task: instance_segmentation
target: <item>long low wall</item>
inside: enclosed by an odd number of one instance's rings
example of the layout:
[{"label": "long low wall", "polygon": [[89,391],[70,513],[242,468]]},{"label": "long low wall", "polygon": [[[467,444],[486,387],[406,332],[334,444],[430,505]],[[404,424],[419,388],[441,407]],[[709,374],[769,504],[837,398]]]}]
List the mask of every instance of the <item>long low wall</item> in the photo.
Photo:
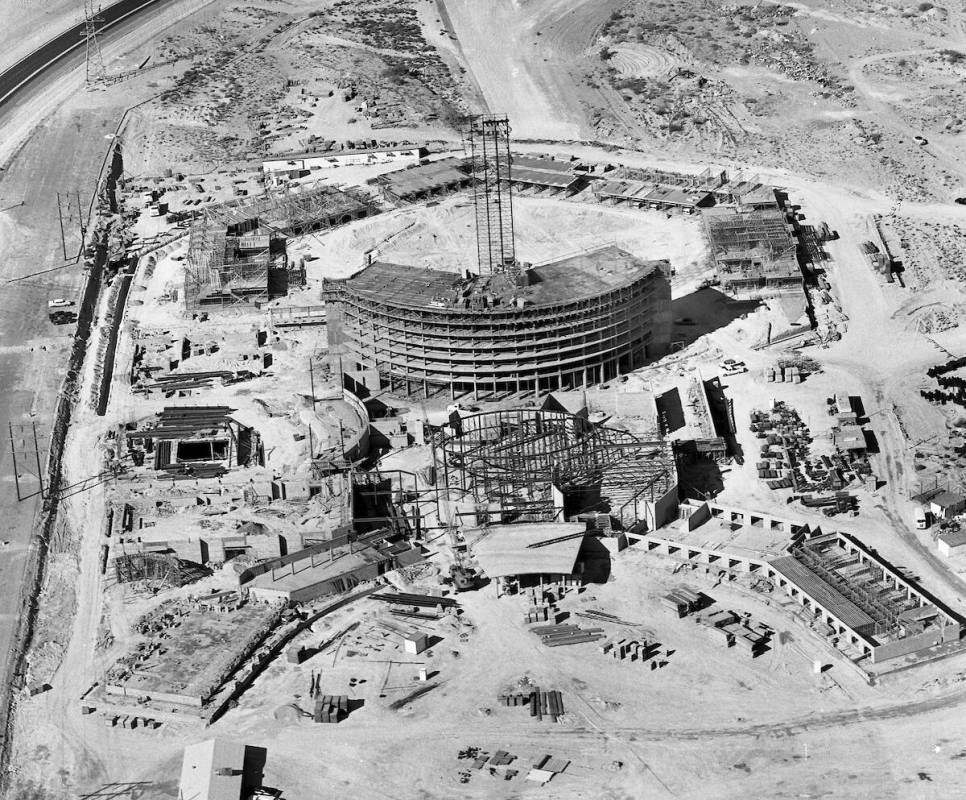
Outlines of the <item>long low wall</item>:
[{"label": "long low wall", "polygon": [[201,697],[154,691],[149,693],[142,690],[132,690],[121,684],[106,684],[104,688],[106,694],[136,701],[140,698],[149,695],[153,702],[171,703],[188,706],[199,709],[203,706]]},{"label": "long low wall", "polygon": [[867,631],[854,629],[829,609],[824,601],[777,569],[769,561],[699,546],[656,535],[645,535],[642,539],[647,551],[705,566],[706,571],[724,575],[755,572],[768,579],[812,615],[831,627],[839,637],[845,637],[876,663],[914,653],[939,644],[958,641],[961,634],[961,623],[953,612],[928,592],[905,579],[895,569],[853,536],[837,531],[825,535],[818,526],[740,508],[705,502],[684,504],[680,508],[679,528],[683,534],[694,530],[713,518],[772,531],[781,531],[789,535],[789,545],[818,536],[834,536],[849,554],[879,569],[888,585],[905,594],[907,598],[920,606],[935,606],[939,613],[938,624],[921,633],[881,643]]}]

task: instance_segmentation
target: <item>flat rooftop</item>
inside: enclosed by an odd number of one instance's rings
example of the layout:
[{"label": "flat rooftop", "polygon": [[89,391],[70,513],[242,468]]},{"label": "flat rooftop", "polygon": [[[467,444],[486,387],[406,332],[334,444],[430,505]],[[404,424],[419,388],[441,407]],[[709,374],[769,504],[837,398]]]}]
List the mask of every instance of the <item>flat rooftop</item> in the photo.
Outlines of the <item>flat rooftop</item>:
[{"label": "flat rooftop", "polygon": [[644,261],[612,244],[602,248],[530,268],[527,272],[528,282],[523,286],[513,285],[505,275],[477,276],[464,280],[456,273],[378,261],[347,279],[346,283],[356,293],[377,300],[413,307],[460,307],[459,302],[470,296],[487,296],[495,299],[492,305],[506,310],[514,299],[529,305],[554,305],[595,296],[607,291],[629,285],[653,272],[667,268],[667,261]]},{"label": "flat rooftop", "polygon": [[442,186],[459,184],[470,181],[470,175],[457,168],[462,164],[461,160],[453,157],[443,159],[387,173],[370,181],[370,183],[381,185],[393,194],[403,197],[436,189]]},{"label": "flat rooftop", "polygon": [[[473,545],[473,552],[486,575],[491,578],[519,575],[569,575],[574,573],[586,529],[585,523],[533,523],[529,524],[499,525],[487,528],[485,536]],[[532,547],[532,545],[562,538],[569,537],[540,547]]]},{"label": "flat rooftop", "polygon": [[704,204],[710,199],[710,193],[704,190],[673,186],[633,180],[615,180],[601,183],[593,190],[599,195],[616,199],[646,203],[673,205],[689,207]]},{"label": "flat rooftop", "polygon": [[243,787],[245,749],[243,745],[219,739],[213,739],[185,747],[179,790],[179,797],[195,800],[239,800]]},{"label": "flat rooftop", "polygon": [[525,156],[513,154],[511,162],[511,177],[513,181],[560,188],[568,188],[577,182],[578,178],[573,173],[573,163],[537,156]]},{"label": "flat rooftop", "polygon": [[257,576],[245,586],[248,588],[258,588],[284,592],[291,592],[336,578],[366,566],[386,561],[387,557],[374,548],[355,544],[352,548],[345,546],[332,549],[326,552],[312,554],[301,560],[276,568]]}]

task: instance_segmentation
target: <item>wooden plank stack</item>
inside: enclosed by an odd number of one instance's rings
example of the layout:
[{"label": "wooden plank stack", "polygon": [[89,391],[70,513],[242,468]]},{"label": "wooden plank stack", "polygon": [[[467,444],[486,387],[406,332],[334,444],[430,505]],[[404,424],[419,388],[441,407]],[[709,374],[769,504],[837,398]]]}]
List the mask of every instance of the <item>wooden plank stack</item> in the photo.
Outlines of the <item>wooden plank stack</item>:
[{"label": "wooden plank stack", "polygon": [[555,722],[565,713],[561,692],[555,690],[543,691],[538,687],[528,693],[516,693],[499,696],[499,701],[506,706],[529,707],[531,716],[541,721],[546,717]]},{"label": "wooden plank stack", "polygon": [[603,628],[591,628],[583,629],[576,625],[562,625],[539,626],[531,629],[532,632],[540,636],[542,642],[545,646],[552,647],[590,642],[604,638]]}]

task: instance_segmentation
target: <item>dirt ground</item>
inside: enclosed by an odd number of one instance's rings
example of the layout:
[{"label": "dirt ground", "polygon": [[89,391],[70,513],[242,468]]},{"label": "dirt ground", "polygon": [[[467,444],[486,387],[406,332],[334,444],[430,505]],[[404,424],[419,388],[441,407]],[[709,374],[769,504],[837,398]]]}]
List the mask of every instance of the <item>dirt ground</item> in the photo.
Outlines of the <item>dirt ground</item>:
[{"label": "dirt ground", "polygon": [[[265,782],[298,799],[326,789],[364,797],[947,798],[962,790],[966,661],[962,655],[887,677],[871,687],[774,598],[730,585],[707,585],[632,547],[614,557],[609,580],[564,598],[565,612],[598,608],[636,624],[607,631],[661,642],[664,668],[608,661],[592,644],[549,650],[524,628],[522,598],[495,598],[491,587],[464,596],[461,624],[439,623],[432,655],[411,659],[375,625],[383,614],[372,600],[340,610],[302,641],[312,646],[357,620],[361,626],[341,645],[296,666],[278,659],[227,715],[209,729],[184,716],[151,733],[107,728],[99,715],[81,716],[79,698],[131,638],[130,623],[153,601],[105,588],[98,566],[105,485],[72,497],[63,514],[75,539],[51,562],[33,671],[54,688],[18,704],[13,796],[65,799],[128,780],[130,797],[175,799],[183,745],[215,735],[269,747]],[[800,385],[766,384],[761,372],[783,353],[752,349],[780,313],[778,301],[745,304],[693,289],[705,273],[707,251],[695,220],[524,196],[517,201],[519,257],[536,262],[612,241],[645,258],[669,258],[676,270],[675,316],[696,319],[694,334],[681,333],[683,349],[632,378],[643,387],[672,377],[713,376],[725,356],[746,361],[749,372],[725,379],[743,449],[754,448],[747,415],[777,397],[796,407],[817,437],[827,434],[826,398],[841,391],[861,397],[881,451],[872,458],[882,485],[859,493],[860,515],[834,522],[909,571],[957,611],[966,603],[965,564],[939,559],[931,531],[913,531],[911,494],[931,480],[964,480],[950,464],[958,412],[923,400],[927,369],[962,352],[966,339],[961,327],[964,207],[948,202],[966,192],[960,95],[964,41],[961,11],[936,7],[812,2],[726,11],[693,3],[650,7],[613,2],[427,0],[411,4],[419,28],[403,27],[412,46],[433,45],[465,107],[509,113],[515,138],[545,140],[518,148],[692,171],[711,165],[745,170],[786,189],[811,222],[826,221],[840,236],[829,245],[828,279],[849,326],[841,341],[807,351],[824,370]],[[159,65],[101,92],[74,97],[80,115],[171,92],[134,115],[127,144],[131,173],[148,178],[173,167],[201,174],[229,158],[251,171],[260,153],[314,145],[320,139],[457,139],[436,98],[416,101],[404,121],[388,129],[336,93],[345,68],[366,65],[357,90],[412,56],[353,16],[309,17],[316,4],[216,4],[196,19],[158,21],[150,46],[133,35],[110,53],[122,70],[150,55]],[[472,264],[472,213],[464,196],[427,209],[404,209],[291,243],[306,258],[311,285],[300,297],[312,302],[320,279],[352,273],[369,247],[385,260],[462,270]],[[680,584],[707,593],[722,607],[750,613],[783,634],[756,660],[714,646],[659,606],[659,595]],[[308,334],[254,390],[286,397],[286,419],[276,423],[273,467],[291,469],[306,453],[292,430],[305,422],[305,378],[297,362],[318,346]],[[173,248],[133,296],[128,323],[163,331],[189,325],[172,305],[158,302],[179,279]],[[511,751],[524,766],[549,753],[572,763],[545,788],[471,769],[459,751],[471,747]],[[721,470],[722,501],[828,523],[764,486],[748,460]],[[362,701],[345,722],[329,726],[274,718],[280,705],[303,703],[310,671],[322,671],[324,690]],[[557,724],[538,722],[495,698],[524,680],[563,692],[568,714]],[[88,478],[99,465],[105,423],[83,405],[68,451],[70,480]],[[873,273],[862,250],[874,214],[903,262],[905,287]],[[76,75],[62,81],[8,132],[4,159],[36,121],[79,87]],[[119,377],[110,423],[155,410],[126,393]],[[418,686],[410,659],[426,664],[437,687],[398,710],[389,707]],[[1,231],[7,243],[18,240],[24,220],[4,211]],[[89,138],[108,135],[112,114],[101,113]],[[405,91],[398,83],[373,105],[391,107]],[[69,12],[64,4],[44,7],[53,24]],[[316,56],[321,67],[305,85],[288,82],[313,68]],[[360,173],[346,170],[326,179],[356,182]],[[334,428],[320,419],[315,430],[333,440]],[[231,335],[244,336],[249,320],[235,320]],[[396,69],[394,81],[429,74]],[[819,676],[811,674],[816,658],[832,665]],[[384,3],[364,6],[375,14],[390,14]],[[441,70],[429,56],[420,69]],[[390,463],[408,464],[405,450]]]}]

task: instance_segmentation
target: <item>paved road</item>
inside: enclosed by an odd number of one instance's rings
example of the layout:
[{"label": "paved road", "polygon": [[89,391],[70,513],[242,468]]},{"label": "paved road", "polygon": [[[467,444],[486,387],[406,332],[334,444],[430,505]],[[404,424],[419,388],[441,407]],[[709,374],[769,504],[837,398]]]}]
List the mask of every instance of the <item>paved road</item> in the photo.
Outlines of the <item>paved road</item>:
[{"label": "paved road", "polygon": [[[47,67],[73,51],[81,58],[84,54],[84,35],[85,25],[82,23],[59,35],[4,72],[0,74],[0,103],[17,93],[31,88],[31,78],[41,72]],[[137,12],[149,6],[161,4],[165,0],[123,0],[102,10],[99,15],[102,21],[99,27],[106,34],[108,30],[123,20],[137,17]]]}]

